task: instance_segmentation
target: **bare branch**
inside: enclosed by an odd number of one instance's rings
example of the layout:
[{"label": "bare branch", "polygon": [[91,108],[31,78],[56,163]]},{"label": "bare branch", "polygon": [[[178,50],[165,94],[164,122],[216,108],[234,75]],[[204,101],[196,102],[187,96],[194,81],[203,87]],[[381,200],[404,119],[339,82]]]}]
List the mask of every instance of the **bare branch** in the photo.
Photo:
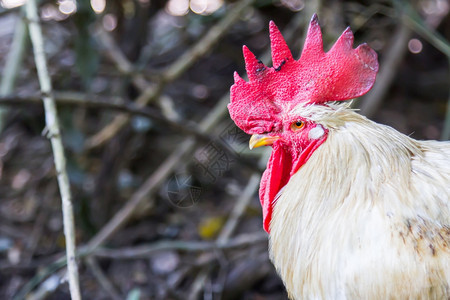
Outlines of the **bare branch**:
[{"label": "bare branch", "polygon": [[[18,72],[21,67],[23,58],[24,51],[26,47],[28,39],[28,32],[27,27],[23,18],[18,18],[11,47],[7,57],[5,67],[3,71],[2,78],[0,85],[0,96],[3,96],[11,94],[17,77]],[[0,133],[3,129],[5,118],[7,112],[6,108],[0,108]]]},{"label": "bare branch", "polygon": [[51,142],[59,187],[61,194],[64,230],[66,246],[66,251],[70,292],[72,300],[77,300],[81,299],[81,295],[79,286],[78,271],[75,254],[76,253],[75,242],[75,230],[73,210],[70,187],[69,181],[66,168],[66,160],[60,134],[60,129],[55,101],[51,95],[52,91],[51,81],[49,76],[44,49],[44,41],[37,11],[36,0],[29,0],[26,4],[26,15],[29,22],[29,32],[33,47],[35,60],[40,84],[46,117],[46,128]]},{"label": "bare branch", "polygon": [[[188,138],[172,152],[172,153],[153,173],[132,196],[130,199],[116,214],[91,240],[88,244],[89,251],[92,251],[106,241],[113,234],[124,225],[142,203],[147,200],[168,177],[179,164],[182,159],[190,154],[195,148],[195,140]],[[227,113],[227,105],[229,102],[229,92],[221,98],[221,99],[211,112],[202,120],[198,127],[201,132],[208,133],[214,128]],[[287,35],[288,40],[295,32],[295,27],[304,25],[306,22],[299,22],[299,16],[293,22],[292,30]]]},{"label": "bare branch", "polygon": [[118,249],[107,249],[99,248],[91,254],[98,257],[105,257],[113,259],[133,259],[146,258],[156,252],[162,251],[175,250],[190,252],[200,252],[209,251],[217,249],[221,249],[223,250],[243,247],[257,243],[267,242],[267,233],[261,232],[246,234],[242,234],[232,239],[230,239],[224,242],[190,241],[160,241],[147,245]]},{"label": "bare branch", "polygon": [[394,79],[403,57],[406,52],[408,40],[411,34],[411,32],[407,26],[402,22],[400,22],[396,31],[392,37],[390,47],[385,55],[383,60],[380,64],[381,66],[379,75],[373,89],[362,99],[360,109],[362,114],[368,117],[372,116],[380,106],[390,86]]},{"label": "bare branch", "polygon": [[[154,100],[158,97],[166,84],[172,82],[180,76],[201,57],[206,54],[238,19],[245,9],[253,3],[253,0],[244,0],[237,3],[219,23],[212,27],[204,37],[189,51],[188,51],[178,59],[161,74],[161,80],[155,84],[147,84],[148,86],[135,101],[138,106],[142,107]],[[90,138],[86,143],[86,149],[99,147],[116,135],[118,131],[122,129],[130,121],[128,116],[118,115],[111,123],[106,126],[99,132]],[[119,68],[129,73],[131,67],[123,57],[124,56],[116,53],[112,56],[120,67]],[[139,74],[139,81],[138,86],[142,87],[142,78]],[[113,40],[108,40],[109,44]],[[112,48],[118,50],[115,46]]]},{"label": "bare branch", "polygon": [[119,295],[119,293],[103,272],[98,264],[97,260],[95,258],[91,256],[92,257],[88,257],[86,261],[93,274],[99,283],[100,285],[111,298],[111,299],[116,300],[120,300],[121,298]]},{"label": "bare branch", "polygon": [[252,197],[255,193],[259,186],[260,179],[261,177],[258,173],[254,173],[251,177],[240,197],[239,197],[227,222],[223,228],[217,240],[219,244],[222,243],[226,243],[231,236],[235,229],[238,224],[239,220],[250,202]]},{"label": "bare branch", "polygon": [[[149,107],[139,107],[133,103],[128,103],[113,101],[109,98],[105,98],[97,95],[88,95],[83,93],[73,92],[54,92],[54,101],[59,105],[79,106],[89,108],[114,110],[123,113],[128,113],[134,115],[144,116],[173,130],[178,134],[182,134],[195,137],[198,141],[207,143],[214,140],[214,142],[222,146],[223,149],[236,160],[253,170],[261,172],[263,169],[251,164],[245,159],[235,153],[228,148],[224,141],[208,133],[201,130],[197,124],[189,120],[183,119],[177,121],[167,118],[156,109]],[[41,99],[36,96],[29,96],[25,97],[14,95],[0,97],[0,105],[18,106],[23,105],[34,105],[41,104]]]},{"label": "bare branch", "polygon": [[[443,131],[441,135],[441,140],[449,140],[450,138],[450,90],[449,93],[447,103],[446,116],[445,118]],[[450,66],[450,58],[449,56],[448,60],[449,68]]]}]

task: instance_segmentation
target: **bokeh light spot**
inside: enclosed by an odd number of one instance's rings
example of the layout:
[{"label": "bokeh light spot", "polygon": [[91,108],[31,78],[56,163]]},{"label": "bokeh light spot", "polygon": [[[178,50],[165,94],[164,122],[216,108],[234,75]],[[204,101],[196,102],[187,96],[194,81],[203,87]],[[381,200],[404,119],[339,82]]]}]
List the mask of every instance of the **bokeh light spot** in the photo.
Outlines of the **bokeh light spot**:
[{"label": "bokeh light spot", "polygon": [[1,1],[0,2],[2,7],[6,9],[9,9],[24,5],[22,4],[25,4],[26,0],[3,0]]},{"label": "bokeh light spot", "polygon": [[96,14],[102,14],[105,9],[106,5],[106,1],[104,0],[91,0],[90,3],[93,10]]},{"label": "bokeh light spot", "polygon": [[63,1],[59,1],[59,11],[64,14],[67,15],[69,15],[75,13],[77,8],[75,1],[71,0],[61,0]]},{"label": "bokeh light spot", "polygon": [[115,15],[111,14],[107,14],[103,16],[102,22],[103,26],[106,31],[113,31],[117,26],[117,19]]},{"label": "bokeh light spot", "polygon": [[413,38],[408,43],[408,48],[411,53],[417,54],[421,52],[423,48],[423,45],[421,41],[417,39]]},{"label": "bokeh light spot", "polygon": [[166,7],[166,11],[171,15],[176,16],[182,16],[187,14],[189,10],[189,0],[171,0],[167,3]]}]

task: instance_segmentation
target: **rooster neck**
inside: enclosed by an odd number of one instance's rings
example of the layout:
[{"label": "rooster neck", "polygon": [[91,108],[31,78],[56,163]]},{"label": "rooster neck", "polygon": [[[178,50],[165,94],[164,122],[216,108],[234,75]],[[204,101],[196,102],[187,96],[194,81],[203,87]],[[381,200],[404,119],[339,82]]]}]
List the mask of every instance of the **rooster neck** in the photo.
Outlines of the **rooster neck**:
[{"label": "rooster neck", "polygon": [[[341,206],[343,202],[352,200],[358,203],[347,203],[347,205],[360,205],[366,203],[372,205],[386,182],[395,183],[397,189],[409,189],[414,160],[425,160],[424,150],[419,142],[406,136],[387,126],[375,123],[352,111],[346,110],[339,113],[334,120],[324,119],[322,124],[328,131],[326,140],[312,153],[309,158],[295,174],[291,174],[291,178],[286,188],[293,187],[309,197],[295,205],[311,202],[318,206],[318,210],[325,202],[327,210]],[[349,197],[349,193],[353,193],[358,190],[358,197]],[[320,199],[320,201],[308,201],[307,199]]]},{"label": "rooster neck", "polygon": [[271,156],[267,164],[267,167],[261,179],[259,194],[263,211],[263,226],[266,232],[270,233],[270,224],[272,217],[273,207],[281,191],[289,181],[292,176],[303,166],[318,147],[323,144],[327,137],[325,132],[320,139],[312,139],[305,148],[298,152],[284,147],[279,144],[274,144]]},{"label": "rooster neck", "polygon": [[[370,290],[374,299],[388,298],[396,293],[407,295],[413,290],[420,296],[421,289],[443,276],[449,278],[450,254],[447,246],[450,241],[450,231],[448,227],[450,217],[449,206],[450,188],[444,178],[450,176],[450,144],[441,144],[437,147],[431,143],[418,142],[388,127],[374,123],[352,112],[344,112],[337,124],[330,121],[325,125],[330,131],[327,139],[314,153],[307,162],[291,179],[285,187],[273,210],[270,239],[271,257],[290,294],[305,298],[327,298],[340,299],[360,297]],[[395,282],[399,281],[399,276],[406,276],[402,280],[407,282],[402,291],[396,291]],[[446,256],[446,266],[439,268],[434,261],[441,255]],[[431,257],[427,268],[417,264],[417,260]],[[428,268],[434,271],[436,277],[430,277]],[[433,172],[429,165],[442,169]],[[437,148],[446,148],[445,152],[440,152]],[[422,187],[429,189],[425,191],[416,190]],[[423,233],[420,241],[417,232]]]}]

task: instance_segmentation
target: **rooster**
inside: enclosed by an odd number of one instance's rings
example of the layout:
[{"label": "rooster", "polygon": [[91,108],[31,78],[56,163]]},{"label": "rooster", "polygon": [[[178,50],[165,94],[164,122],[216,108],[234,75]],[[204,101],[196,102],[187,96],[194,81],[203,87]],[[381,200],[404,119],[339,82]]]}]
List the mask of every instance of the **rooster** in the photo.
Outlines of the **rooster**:
[{"label": "rooster", "polygon": [[353,34],[348,27],[328,52],[324,52],[321,31],[316,14],[311,20],[300,59],[295,61],[277,26],[270,21],[270,33],[273,67],[267,67],[244,45],[243,51],[248,78],[248,82],[235,73],[235,82],[231,88],[229,112],[236,125],[251,136],[249,147],[272,146],[272,152],[260,184],[260,197],[263,213],[263,226],[269,235],[270,257],[286,287],[290,298],[297,299],[450,299],[450,143],[444,142],[415,140],[387,126],[376,123],[350,109],[348,102],[338,102],[358,97],[368,92],[374,84],[378,67],[377,54],[365,43],[353,49]]}]

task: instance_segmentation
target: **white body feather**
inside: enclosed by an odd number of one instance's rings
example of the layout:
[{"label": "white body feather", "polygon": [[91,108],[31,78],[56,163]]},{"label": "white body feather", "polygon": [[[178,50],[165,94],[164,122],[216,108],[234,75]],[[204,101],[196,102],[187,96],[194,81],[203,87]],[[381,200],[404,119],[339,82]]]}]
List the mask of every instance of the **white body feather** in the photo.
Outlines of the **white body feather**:
[{"label": "white body feather", "polygon": [[387,126],[377,124],[341,105],[301,107],[293,112],[304,116],[328,129],[328,138],[290,180],[279,195],[274,207],[270,230],[270,244],[271,258],[286,286],[290,297],[297,299],[450,299],[450,142],[416,141]]}]

